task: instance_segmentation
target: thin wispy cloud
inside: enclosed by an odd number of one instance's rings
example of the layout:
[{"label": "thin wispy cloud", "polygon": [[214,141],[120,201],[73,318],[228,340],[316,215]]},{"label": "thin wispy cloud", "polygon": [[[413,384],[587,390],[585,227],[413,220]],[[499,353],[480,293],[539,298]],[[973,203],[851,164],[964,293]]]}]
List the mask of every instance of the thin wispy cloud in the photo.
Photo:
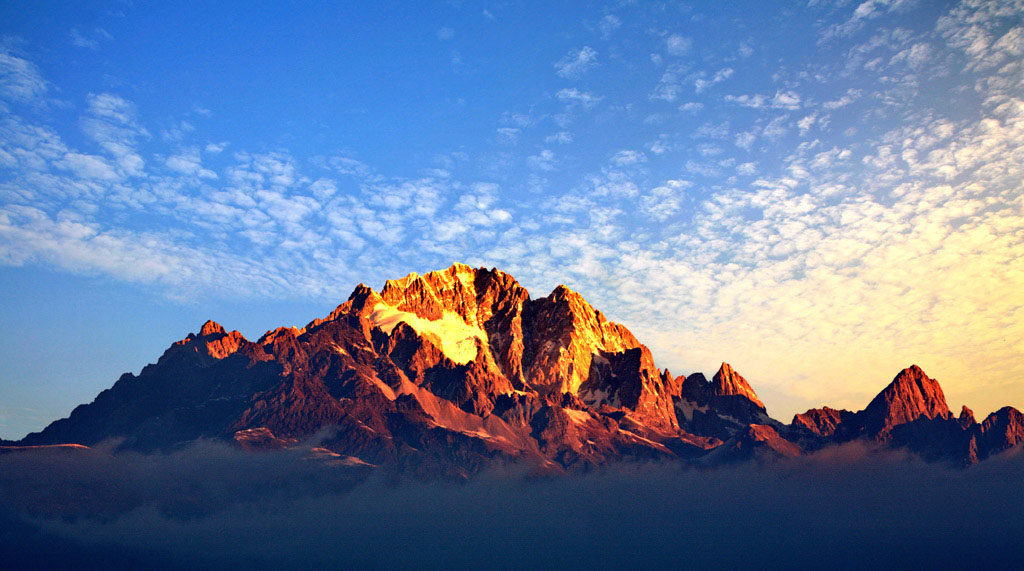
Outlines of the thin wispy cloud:
[{"label": "thin wispy cloud", "polygon": [[608,39],[612,34],[622,26],[621,20],[615,15],[610,14],[605,16],[600,20],[599,27],[601,34],[604,39]]},{"label": "thin wispy cloud", "polygon": [[554,65],[557,74],[562,77],[568,79],[575,79],[580,77],[593,67],[597,65],[598,52],[588,46],[584,46],[577,50],[572,50],[556,63]]},{"label": "thin wispy cloud", "polygon": [[692,49],[693,43],[692,39],[676,34],[674,34],[667,37],[665,41],[665,48],[667,53],[672,56],[682,56],[687,54]]},{"label": "thin wispy cloud", "polygon": [[602,98],[590,92],[582,91],[575,88],[568,88],[558,91],[556,95],[557,99],[573,104],[577,104],[585,108],[594,107]]}]

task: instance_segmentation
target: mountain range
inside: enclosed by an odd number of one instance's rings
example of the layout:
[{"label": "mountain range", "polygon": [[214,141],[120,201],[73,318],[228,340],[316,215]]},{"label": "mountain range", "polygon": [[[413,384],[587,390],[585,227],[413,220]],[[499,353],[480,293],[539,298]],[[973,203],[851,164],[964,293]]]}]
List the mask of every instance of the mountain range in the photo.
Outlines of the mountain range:
[{"label": "mountain range", "polygon": [[314,454],[340,464],[374,467],[426,476],[466,477],[499,462],[513,462],[547,474],[581,470],[624,460],[676,459],[698,465],[793,457],[855,439],[908,450],[927,460],[968,466],[1024,442],[1024,414],[1009,406],[978,422],[965,406],[957,417],[949,409],[940,385],[915,365],[902,370],[862,411],[855,412],[824,407],[797,414],[788,425],[772,418],[748,381],[725,362],[710,379],[700,373],[677,377],[655,365],[651,352],[624,326],[610,321],[577,293],[562,285],[545,297],[535,298],[508,273],[456,264],[444,270],[387,281],[380,292],[361,284],[332,313],[301,328],[277,327],[254,342],[211,321],[168,348],[160,358],[137,375],[126,373],[92,402],[17,442],[5,442],[4,449],[56,445],[94,446],[106,441],[123,450],[167,451],[204,438],[227,441],[247,450],[288,448],[315,441]]}]

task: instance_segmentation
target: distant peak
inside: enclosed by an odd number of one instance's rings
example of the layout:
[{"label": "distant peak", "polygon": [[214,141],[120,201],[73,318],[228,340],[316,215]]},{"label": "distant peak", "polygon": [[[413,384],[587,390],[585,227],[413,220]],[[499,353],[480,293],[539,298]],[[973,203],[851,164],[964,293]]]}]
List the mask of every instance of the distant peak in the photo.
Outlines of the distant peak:
[{"label": "distant peak", "polygon": [[712,389],[715,394],[723,396],[734,395],[744,396],[764,410],[765,407],[747,381],[740,375],[727,363],[723,362],[711,381]]},{"label": "distant peak", "polygon": [[924,393],[934,395],[937,391],[941,396],[941,389],[937,381],[929,377],[922,368],[915,364],[913,364],[908,367],[904,368],[894,379],[890,387],[907,387],[911,385],[917,385]]},{"label": "distant peak", "polygon": [[553,291],[552,293],[557,296],[564,296],[568,295],[577,294],[574,290],[563,284],[559,284]]},{"label": "distant peak", "polygon": [[973,411],[971,409],[964,405],[961,410],[959,417],[959,422],[962,427],[966,428],[975,424],[976,422]]},{"label": "distant peak", "polygon": [[359,298],[363,298],[374,292],[374,290],[368,286],[363,283],[359,283],[354,289],[350,295],[348,299],[351,300]]},{"label": "distant peak", "polygon": [[888,388],[896,390],[902,390],[915,384],[925,397],[941,397],[945,406],[945,400],[938,382],[931,378],[917,365],[912,365],[904,369],[896,376]]},{"label": "distant peak", "polygon": [[702,385],[708,384],[709,382],[703,373],[699,372],[695,372],[690,375],[685,377],[685,381],[693,383],[698,383]]},{"label": "distant peak", "polygon": [[201,327],[199,332],[199,336],[206,336],[216,334],[226,334],[226,331],[223,326],[211,320],[207,320]]},{"label": "distant peak", "polygon": [[894,426],[912,421],[922,416],[929,418],[943,417],[948,418],[952,416],[939,383],[927,376],[921,368],[915,364],[902,370],[885,389],[874,398],[864,411],[871,430],[884,433]]},{"label": "distant peak", "polygon": [[346,303],[349,303],[353,309],[360,311],[367,307],[371,308],[382,300],[381,295],[374,289],[360,282],[354,289],[350,295]]}]

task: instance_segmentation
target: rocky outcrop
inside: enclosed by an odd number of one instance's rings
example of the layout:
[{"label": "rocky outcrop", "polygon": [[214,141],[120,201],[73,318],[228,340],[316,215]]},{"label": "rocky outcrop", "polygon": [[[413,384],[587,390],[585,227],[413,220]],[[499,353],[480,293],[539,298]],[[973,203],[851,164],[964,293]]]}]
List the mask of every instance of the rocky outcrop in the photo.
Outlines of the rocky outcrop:
[{"label": "rocky outcrop", "polygon": [[826,406],[821,408],[808,410],[804,413],[795,415],[791,423],[794,426],[805,429],[820,437],[830,437],[835,433],[840,424],[850,421],[854,417],[854,413],[850,411],[842,409],[834,409]]},{"label": "rocky outcrop", "polygon": [[990,414],[980,425],[979,448],[983,450],[984,455],[988,456],[1017,446],[1024,442],[1024,414],[1012,407],[1004,407]]},{"label": "rocky outcrop", "polygon": [[725,440],[737,431],[751,424],[778,425],[777,421],[770,418],[763,404],[745,379],[734,370],[728,363],[723,363],[710,382],[702,373],[691,374],[679,383],[680,393],[674,401],[676,415],[680,426],[695,434],[715,437]]}]

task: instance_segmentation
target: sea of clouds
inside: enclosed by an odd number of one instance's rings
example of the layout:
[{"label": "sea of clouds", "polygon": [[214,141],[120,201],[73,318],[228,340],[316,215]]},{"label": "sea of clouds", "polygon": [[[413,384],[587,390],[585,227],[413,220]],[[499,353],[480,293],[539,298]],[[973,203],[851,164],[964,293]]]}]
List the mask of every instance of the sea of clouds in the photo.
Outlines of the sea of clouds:
[{"label": "sea of clouds", "polygon": [[253,454],[206,441],[166,455],[110,454],[102,450],[0,454],[0,560],[13,568],[373,569],[698,567],[703,568],[824,568],[829,569],[930,567],[1013,568],[1024,554],[1024,457],[1019,448],[967,469],[924,463],[908,455],[857,444],[830,448],[802,458],[771,463],[748,463],[712,469],[695,469],[672,463],[618,465],[566,476],[539,477],[516,467],[501,467],[464,481],[422,481],[311,459],[308,449]]}]

